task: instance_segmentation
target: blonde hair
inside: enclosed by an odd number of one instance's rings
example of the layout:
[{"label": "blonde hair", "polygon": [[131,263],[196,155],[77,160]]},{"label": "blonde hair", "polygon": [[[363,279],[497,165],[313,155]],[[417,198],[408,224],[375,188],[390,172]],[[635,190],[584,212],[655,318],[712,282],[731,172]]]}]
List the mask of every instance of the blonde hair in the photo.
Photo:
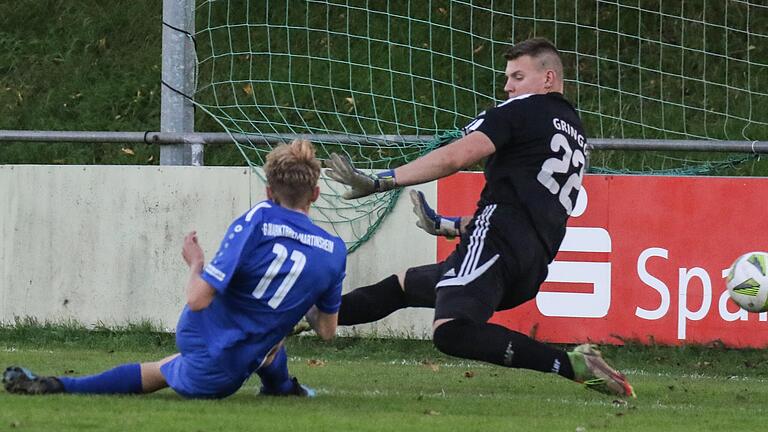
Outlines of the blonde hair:
[{"label": "blonde hair", "polygon": [[303,207],[310,203],[320,174],[321,168],[320,162],[315,157],[315,149],[310,141],[297,139],[290,144],[281,144],[273,149],[267,156],[264,168],[268,185],[271,189],[274,201],[281,205],[294,208]]}]

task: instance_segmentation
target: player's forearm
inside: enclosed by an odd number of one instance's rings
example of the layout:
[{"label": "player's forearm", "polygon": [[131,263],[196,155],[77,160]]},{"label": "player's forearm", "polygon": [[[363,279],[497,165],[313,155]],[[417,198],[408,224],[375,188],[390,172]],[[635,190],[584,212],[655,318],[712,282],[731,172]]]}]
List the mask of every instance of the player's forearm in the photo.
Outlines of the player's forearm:
[{"label": "player's forearm", "polygon": [[194,311],[198,311],[203,309],[211,303],[215,292],[211,286],[201,278],[200,273],[202,269],[202,262],[191,264],[189,278],[185,290],[187,299],[187,303],[190,309]]},{"label": "player's forearm", "polygon": [[317,333],[319,337],[326,341],[334,338],[337,326],[337,314],[328,314],[322,313],[316,306],[312,306],[305,316],[312,329]]},{"label": "player's forearm", "polygon": [[396,184],[401,187],[429,182],[452,174],[462,169],[469,167],[495,152],[495,147],[492,141],[482,132],[474,132],[449,144],[433,151],[424,156],[394,170]]},{"label": "player's forearm", "polygon": [[455,157],[448,149],[448,147],[443,147],[394,170],[396,181],[398,186],[406,186],[424,183],[438,179],[452,174],[464,168],[460,159]]}]

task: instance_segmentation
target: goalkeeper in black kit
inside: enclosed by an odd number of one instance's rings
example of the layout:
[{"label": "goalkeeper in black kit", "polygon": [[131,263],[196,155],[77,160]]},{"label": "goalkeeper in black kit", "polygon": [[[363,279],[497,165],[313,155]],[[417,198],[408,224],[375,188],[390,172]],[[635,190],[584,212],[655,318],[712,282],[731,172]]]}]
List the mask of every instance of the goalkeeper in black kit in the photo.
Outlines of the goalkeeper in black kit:
[{"label": "goalkeeper in black kit", "polygon": [[575,204],[586,163],[585,134],[578,114],[563,95],[563,65],[557,49],[546,39],[536,38],[520,42],[507,50],[506,83],[504,89],[510,99],[481,113],[465,127],[463,137],[416,160],[392,170],[369,175],[355,169],[348,160],[331,154],[327,175],[351,188],[343,196],[352,199],[398,187],[420,184],[447,176],[487,158],[484,170],[486,184],[481,193],[475,213],[471,217],[451,218],[440,216],[431,209],[420,192],[410,192],[420,227],[435,235],[461,236],[456,250],[443,262],[411,268],[369,286],[358,288],[343,296],[338,324],[351,325],[376,321],[399,309],[409,307],[434,307],[433,342],[439,350],[452,356],[483,361],[503,366],[555,373],[604,393],[625,397],[636,395],[625,376],[608,365],[594,345],[585,344],[567,352],[534,340],[523,334],[488,322],[495,311],[511,309],[534,298],[547,275],[548,265],[554,258],[564,237],[568,218]]}]

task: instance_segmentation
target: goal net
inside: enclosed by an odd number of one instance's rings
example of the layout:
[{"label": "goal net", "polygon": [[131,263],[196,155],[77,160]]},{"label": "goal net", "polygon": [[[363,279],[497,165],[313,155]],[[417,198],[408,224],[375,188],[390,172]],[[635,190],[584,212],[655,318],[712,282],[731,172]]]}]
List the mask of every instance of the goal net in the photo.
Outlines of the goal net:
[{"label": "goal net", "polygon": [[[561,49],[566,71],[566,96],[577,106],[591,138],[768,140],[768,4],[761,1],[713,0],[510,0],[460,1],[456,0],[388,1],[358,0],[198,0],[196,7],[196,44],[198,74],[194,102],[231,133],[248,137],[237,145],[250,165],[259,167],[274,144],[299,134],[314,141],[322,159],[332,152],[345,153],[360,169],[381,169],[398,166],[448,141],[476,114],[504,99],[504,49],[512,43],[534,36],[548,37]],[[352,250],[370,236],[397,199],[397,190],[350,202],[339,199],[340,186],[328,180],[313,216],[319,222],[331,225],[346,238]],[[738,164],[749,157],[729,156],[722,160],[679,158],[645,152],[595,152],[591,161],[594,169],[672,169]]]}]

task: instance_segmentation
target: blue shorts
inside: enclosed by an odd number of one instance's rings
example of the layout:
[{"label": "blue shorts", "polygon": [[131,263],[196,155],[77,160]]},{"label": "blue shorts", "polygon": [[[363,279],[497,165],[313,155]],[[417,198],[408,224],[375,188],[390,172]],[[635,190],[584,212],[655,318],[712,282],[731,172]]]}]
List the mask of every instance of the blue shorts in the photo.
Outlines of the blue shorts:
[{"label": "blue shorts", "polygon": [[222,359],[213,359],[210,355],[203,339],[196,337],[185,337],[176,339],[182,353],[172,360],[161,366],[161,371],[169,386],[180,395],[189,398],[224,398],[236,392],[243,384],[247,378],[248,374],[232,374],[225,365],[226,361],[222,362]]}]

